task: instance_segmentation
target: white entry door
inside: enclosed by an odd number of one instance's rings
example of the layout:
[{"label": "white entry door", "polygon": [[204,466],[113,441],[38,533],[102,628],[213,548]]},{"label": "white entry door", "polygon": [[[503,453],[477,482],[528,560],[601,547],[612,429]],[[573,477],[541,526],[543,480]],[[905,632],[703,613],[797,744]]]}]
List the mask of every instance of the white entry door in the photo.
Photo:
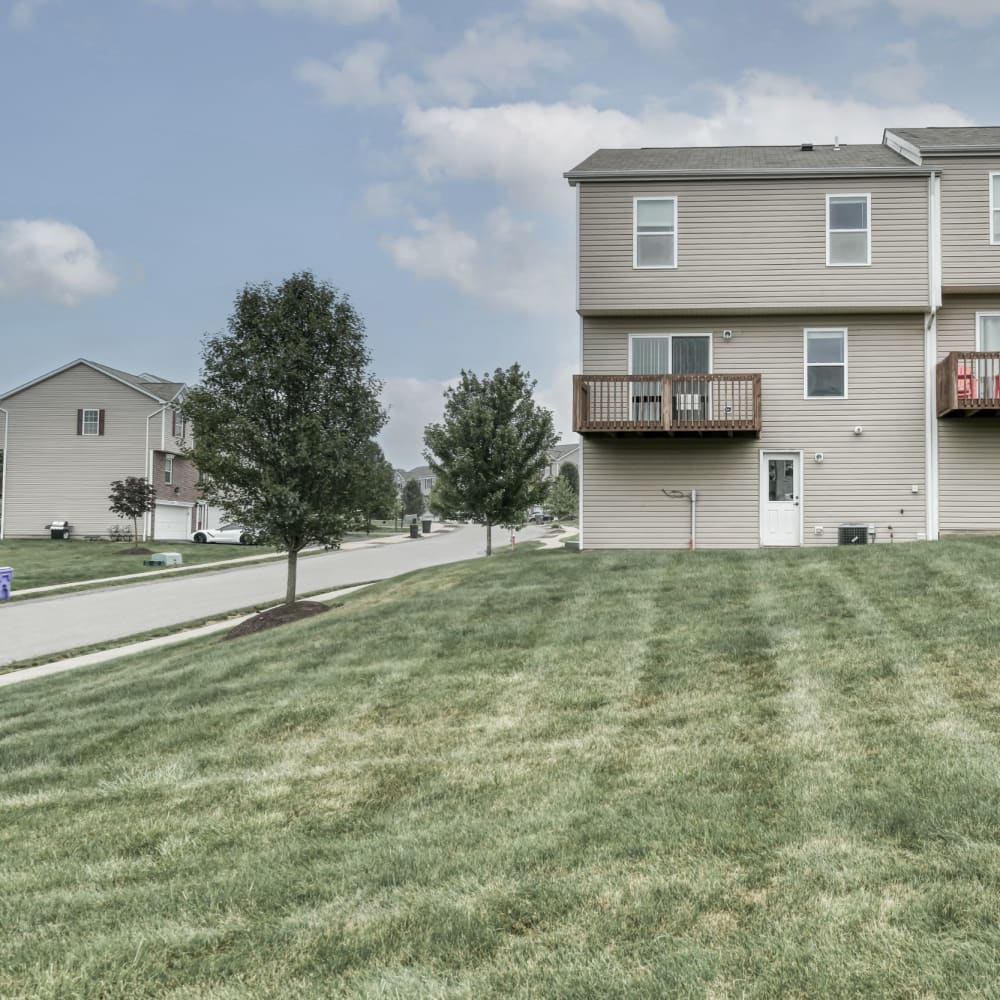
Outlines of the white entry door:
[{"label": "white entry door", "polygon": [[797,546],[801,544],[801,455],[796,452],[763,452],[761,466],[761,544],[765,546]]}]

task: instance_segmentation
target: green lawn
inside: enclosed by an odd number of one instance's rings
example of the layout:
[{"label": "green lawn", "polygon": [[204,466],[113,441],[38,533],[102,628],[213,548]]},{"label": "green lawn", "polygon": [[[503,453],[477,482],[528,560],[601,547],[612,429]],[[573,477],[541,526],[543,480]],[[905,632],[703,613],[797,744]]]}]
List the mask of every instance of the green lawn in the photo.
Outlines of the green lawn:
[{"label": "green lawn", "polygon": [[[142,562],[150,556],[121,554],[132,544],[103,541],[26,539],[0,541],[0,566],[14,567],[13,593],[26,588],[76,582],[155,570],[163,567],[145,567]],[[200,565],[258,554],[275,552],[272,546],[203,545],[181,542],[146,542],[138,544],[155,552],[181,552],[185,566]]]},{"label": "green lawn", "polygon": [[375,586],[322,617],[246,640],[203,643],[5,689],[0,702],[0,997],[370,998],[996,997],[1000,972],[1000,545],[994,538],[939,544],[791,552],[615,554],[516,551]]}]

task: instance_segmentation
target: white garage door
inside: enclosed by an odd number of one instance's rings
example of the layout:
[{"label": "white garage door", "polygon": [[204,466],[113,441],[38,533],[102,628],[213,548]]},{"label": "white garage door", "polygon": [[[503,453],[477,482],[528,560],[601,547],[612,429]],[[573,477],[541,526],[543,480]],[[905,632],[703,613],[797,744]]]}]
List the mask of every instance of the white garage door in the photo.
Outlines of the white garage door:
[{"label": "white garage door", "polygon": [[191,512],[190,507],[180,507],[156,503],[153,537],[158,540],[171,540],[186,539],[190,533]]}]

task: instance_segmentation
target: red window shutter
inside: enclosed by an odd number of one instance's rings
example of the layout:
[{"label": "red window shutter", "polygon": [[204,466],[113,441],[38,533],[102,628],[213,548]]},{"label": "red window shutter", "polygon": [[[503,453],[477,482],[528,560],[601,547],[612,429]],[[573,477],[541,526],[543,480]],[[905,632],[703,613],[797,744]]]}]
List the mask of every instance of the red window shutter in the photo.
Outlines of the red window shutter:
[{"label": "red window shutter", "polygon": [[83,410],[78,408],[77,413],[77,424],[76,431],[77,435],[82,435],[83,431]]},{"label": "red window shutter", "polygon": [[99,413],[99,428],[98,432],[100,436],[105,434],[105,410],[100,408]]}]

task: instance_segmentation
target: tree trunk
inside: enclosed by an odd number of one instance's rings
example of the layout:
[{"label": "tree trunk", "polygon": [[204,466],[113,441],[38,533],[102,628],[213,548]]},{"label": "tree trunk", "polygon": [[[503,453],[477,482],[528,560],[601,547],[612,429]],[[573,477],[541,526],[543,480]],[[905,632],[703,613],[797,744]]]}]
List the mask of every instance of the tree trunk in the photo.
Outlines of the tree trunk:
[{"label": "tree trunk", "polygon": [[293,548],[288,550],[287,571],[287,582],[285,603],[288,605],[294,604],[296,599],[296,581],[298,549]]},{"label": "tree trunk", "polygon": [[486,545],[486,555],[490,556],[492,552],[492,545],[491,532],[492,524],[488,519],[486,525],[486,532],[487,536]]}]

